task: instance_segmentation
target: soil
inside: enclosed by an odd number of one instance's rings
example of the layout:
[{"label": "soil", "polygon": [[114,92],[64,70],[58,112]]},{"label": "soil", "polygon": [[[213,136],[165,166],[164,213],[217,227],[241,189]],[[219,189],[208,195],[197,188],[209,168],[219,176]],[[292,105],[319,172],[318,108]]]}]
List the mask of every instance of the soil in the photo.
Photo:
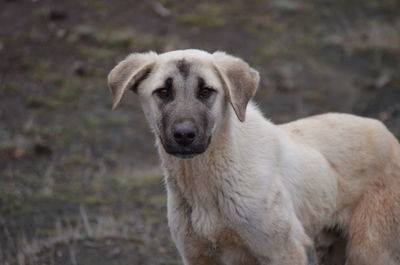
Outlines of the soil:
[{"label": "soil", "polygon": [[261,84],[255,99],[267,117],[279,123],[323,112],[344,112],[377,118],[383,121],[396,136],[400,138],[400,33],[399,0],[359,0],[262,0],[178,1],[78,0],[62,1],[40,0],[2,0],[0,7],[0,264],[112,265],[116,264],[165,265],[182,264],[169,235],[166,219],[166,197],[153,138],[134,94],[127,95],[118,111],[111,112],[111,96],[107,88],[106,77],[111,68],[129,53],[152,50],[162,52],[176,49],[197,48],[211,51],[222,50],[243,58],[261,73]]}]

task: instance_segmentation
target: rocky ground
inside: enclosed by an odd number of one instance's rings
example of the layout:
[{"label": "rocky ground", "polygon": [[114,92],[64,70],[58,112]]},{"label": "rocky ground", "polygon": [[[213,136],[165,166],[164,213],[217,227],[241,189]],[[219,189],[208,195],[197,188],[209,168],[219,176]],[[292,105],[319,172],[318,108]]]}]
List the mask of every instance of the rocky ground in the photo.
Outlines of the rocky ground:
[{"label": "rocky ground", "polygon": [[0,7],[0,264],[112,265],[117,264],[164,265],[181,264],[168,232],[165,214],[166,199],[152,137],[134,95],[127,96],[119,109],[111,113],[111,97],[106,84],[106,75],[115,63],[131,52],[154,50],[160,52],[185,48],[198,48],[210,51],[223,50],[243,58],[260,71],[262,78],[256,100],[269,118],[278,123],[322,112],[347,112],[381,119],[396,136],[400,138],[400,31],[399,2],[395,0],[264,0],[176,1],[80,0],[62,1],[40,0],[2,0]]}]

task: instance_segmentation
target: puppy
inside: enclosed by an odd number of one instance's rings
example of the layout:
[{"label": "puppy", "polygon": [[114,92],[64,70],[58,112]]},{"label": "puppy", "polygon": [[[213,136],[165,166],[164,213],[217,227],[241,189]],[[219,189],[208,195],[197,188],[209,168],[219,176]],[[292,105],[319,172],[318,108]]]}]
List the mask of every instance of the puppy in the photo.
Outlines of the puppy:
[{"label": "puppy", "polygon": [[334,227],[346,236],[347,241],[344,260],[346,265],[395,265],[400,263],[400,144],[380,121],[343,114],[328,114],[315,116],[281,125],[274,125],[264,117],[251,101],[259,82],[259,74],[242,60],[221,52],[209,53],[198,50],[178,50],[158,55],[153,52],[131,54],[111,71],[108,77],[109,86],[114,96],[113,108],[117,107],[126,91],[131,89],[138,95],[145,115],[154,133],[165,176],[168,198],[168,220],[171,233],[185,265],[233,264],[238,265],[296,265],[317,264],[313,242],[320,242],[327,230]]}]

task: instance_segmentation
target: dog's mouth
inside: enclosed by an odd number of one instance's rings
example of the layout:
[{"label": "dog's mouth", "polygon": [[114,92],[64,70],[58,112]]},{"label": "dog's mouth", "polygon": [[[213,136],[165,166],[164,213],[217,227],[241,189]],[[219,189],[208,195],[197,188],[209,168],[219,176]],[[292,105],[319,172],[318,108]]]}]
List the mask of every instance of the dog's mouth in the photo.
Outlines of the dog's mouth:
[{"label": "dog's mouth", "polygon": [[176,157],[183,159],[189,159],[199,155],[205,152],[207,149],[210,143],[211,139],[209,136],[205,144],[203,144],[199,143],[187,146],[182,146],[172,142],[164,142],[162,139],[161,141],[165,151],[169,154]]},{"label": "dog's mouth", "polygon": [[184,159],[189,159],[201,154],[205,152],[204,151],[202,152],[176,152],[168,153],[176,157]]}]

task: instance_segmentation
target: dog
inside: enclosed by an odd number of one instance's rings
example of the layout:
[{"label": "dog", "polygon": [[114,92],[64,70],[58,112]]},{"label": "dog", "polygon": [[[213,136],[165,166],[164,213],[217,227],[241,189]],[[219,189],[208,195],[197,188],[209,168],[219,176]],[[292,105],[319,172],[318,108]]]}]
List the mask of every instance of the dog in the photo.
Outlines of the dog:
[{"label": "dog", "polygon": [[185,265],[295,265],[318,264],[324,259],[315,250],[332,248],[337,240],[328,231],[337,230],[346,240],[342,260],[347,265],[400,265],[400,144],[380,121],[346,114],[322,114],[277,126],[265,118],[252,101],[259,83],[259,73],[242,60],[222,52],[210,53],[192,49],[173,51],[161,54],[152,52],[131,54],[112,69],[108,76],[108,84],[114,96],[113,109],[117,107],[126,91],[131,90],[138,95],[145,115],[155,136],[165,178],[168,202],[168,222],[172,237]]}]

